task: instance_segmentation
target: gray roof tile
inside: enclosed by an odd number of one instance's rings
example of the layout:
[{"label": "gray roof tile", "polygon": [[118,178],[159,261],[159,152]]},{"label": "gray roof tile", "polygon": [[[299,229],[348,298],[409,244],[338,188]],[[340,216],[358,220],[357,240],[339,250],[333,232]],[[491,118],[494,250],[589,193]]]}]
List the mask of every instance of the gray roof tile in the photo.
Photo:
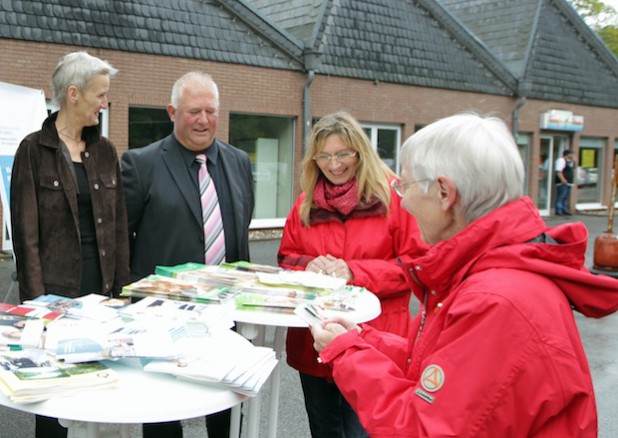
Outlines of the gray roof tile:
[{"label": "gray roof tile", "polygon": [[[124,1],[90,0],[0,0],[0,27],[9,38],[79,45],[90,47],[130,50],[146,53],[230,62],[239,62],[273,68],[302,69],[302,44],[291,35],[274,26],[238,0],[158,0]],[[234,50],[243,50],[242,57],[237,56]],[[228,44],[218,44],[219,40]]]},{"label": "gray roof tile", "polygon": [[[434,1],[411,2],[403,0],[341,0],[327,12],[327,21],[321,41],[323,53],[318,73],[424,86],[464,90],[506,95],[511,95],[515,80],[488,51],[474,42],[471,36]],[[341,51],[350,55],[342,57]]]},{"label": "gray roof tile", "polygon": [[447,9],[461,20],[518,78],[527,80],[533,85],[529,97],[540,99],[618,108],[618,61],[564,0],[441,0]]}]

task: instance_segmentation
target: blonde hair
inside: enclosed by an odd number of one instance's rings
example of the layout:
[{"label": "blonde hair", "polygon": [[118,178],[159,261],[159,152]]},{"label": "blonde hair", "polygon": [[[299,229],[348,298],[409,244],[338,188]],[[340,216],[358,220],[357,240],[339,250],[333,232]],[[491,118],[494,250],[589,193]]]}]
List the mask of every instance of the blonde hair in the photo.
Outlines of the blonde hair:
[{"label": "blonde hair", "polygon": [[300,207],[300,213],[303,224],[309,226],[310,211],[314,203],[313,194],[315,186],[322,172],[313,157],[321,152],[327,137],[331,135],[338,135],[343,142],[349,149],[357,152],[358,162],[356,169],[357,195],[357,202],[362,199],[369,200],[376,198],[385,205],[388,211],[391,196],[390,181],[395,175],[391,169],[381,160],[377,153],[372,147],[369,139],[357,120],[349,114],[341,111],[324,116],[315,124],[311,132],[308,149],[301,165],[300,185],[305,197]]}]

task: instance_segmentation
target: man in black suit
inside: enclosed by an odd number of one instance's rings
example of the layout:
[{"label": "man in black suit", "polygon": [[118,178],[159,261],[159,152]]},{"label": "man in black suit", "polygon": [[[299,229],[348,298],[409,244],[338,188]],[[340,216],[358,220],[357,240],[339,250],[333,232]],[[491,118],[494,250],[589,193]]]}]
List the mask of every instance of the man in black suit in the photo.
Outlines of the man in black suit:
[{"label": "man in black suit", "polygon": [[[190,72],[181,77],[173,86],[171,100],[167,110],[174,125],[174,132],[169,136],[146,147],[126,152],[122,158],[122,172],[126,198],[131,248],[131,276],[136,280],[153,273],[157,265],[169,266],[189,262],[205,263],[205,240],[202,216],[198,175],[200,164],[196,162],[196,155],[205,153],[208,172],[214,184],[220,208],[225,242],[225,261],[249,260],[248,229],[254,206],[250,157],[244,152],[215,138],[219,106],[218,89],[211,76],[200,72]],[[207,417],[208,437],[229,437],[230,410]],[[162,436],[167,437],[182,436],[182,429],[179,422],[144,425],[144,437]]]}]

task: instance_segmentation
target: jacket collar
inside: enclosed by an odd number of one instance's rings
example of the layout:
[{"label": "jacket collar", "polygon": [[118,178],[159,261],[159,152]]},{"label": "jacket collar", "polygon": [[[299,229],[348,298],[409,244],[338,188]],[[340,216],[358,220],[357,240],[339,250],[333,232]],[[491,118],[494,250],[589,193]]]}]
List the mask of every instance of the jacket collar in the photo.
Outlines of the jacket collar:
[{"label": "jacket collar", "polygon": [[[48,117],[43,123],[39,143],[44,146],[54,149],[60,149],[60,140],[55,123],[59,112],[55,112]],[[86,142],[86,147],[96,142],[100,139],[100,133],[98,127],[94,126],[89,127],[84,127],[82,137]]]},{"label": "jacket collar", "polygon": [[443,300],[452,288],[461,282],[473,270],[476,263],[495,248],[529,241],[545,231],[546,226],[533,203],[528,197],[522,197],[503,206],[472,222],[464,229],[454,236],[431,247],[426,254],[402,266],[417,296],[419,292],[419,284],[430,290],[432,295],[439,300]]},{"label": "jacket collar", "polygon": [[[501,207],[469,224],[466,228],[452,238],[434,245],[426,254],[403,267],[415,294],[421,300],[428,299],[427,308],[432,308],[436,302],[442,301],[470,275],[492,269],[512,269],[533,273],[550,279],[561,289],[573,307],[586,316],[601,317],[618,310],[618,281],[608,276],[591,274],[585,267],[585,255],[588,238],[587,228],[581,223],[568,223],[548,229],[532,201],[526,196]],[[551,238],[544,242],[531,242],[543,232]]]}]

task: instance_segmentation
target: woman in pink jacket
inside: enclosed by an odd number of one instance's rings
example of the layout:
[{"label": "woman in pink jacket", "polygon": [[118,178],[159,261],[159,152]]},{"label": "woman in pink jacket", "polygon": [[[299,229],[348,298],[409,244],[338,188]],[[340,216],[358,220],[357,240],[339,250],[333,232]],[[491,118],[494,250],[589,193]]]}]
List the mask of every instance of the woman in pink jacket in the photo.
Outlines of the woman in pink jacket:
[{"label": "woman in pink jacket", "polygon": [[402,182],[396,185],[404,207],[416,217],[424,240],[433,247],[405,267],[418,298],[424,303],[414,323],[414,331],[406,338],[340,320],[311,327],[322,361],[332,367],[335,382],[358,415],[362,424],[371,437],[597,437],[597,416],[591,375],[572,312],[572,307],[588,316],[599,317],[618,310],[618,282],[610,277],[591,275],[584,267],[587,231],[580,222],[547,229],[532,200],[522,195],[524,168],[513,138],[503,122],[467,114],[445,118],[415,133],[402,147]]},{"label": "woman in pink jacket", "polygon": [[[303,192],[295,204],[287,219],[279,251],[279,263],[283,268],[319,272],[345,278],[349,284],[365,287],[380,297],[382,314],[368,324],[381,329],[404,336],[408,333],[411,318],[409,312],[410,291],[403,272],[398,266],[399,261],[409,260],[411,256],[421,254],[427,248],[421,241],[416,221],[403,208],[389,185],[395,176],[374,151],[365,133],[357,121],[347,113],[341,112],[325,116],[314,126],[306,155],[302,164],[301,185]],[[289,329],[287,337],[287,359],[290,366],[299,370],[312,437],[349,437],[366,436],[355,414],[332,381],[331,370],[318,362],[311,335],[308,329]]]}]

